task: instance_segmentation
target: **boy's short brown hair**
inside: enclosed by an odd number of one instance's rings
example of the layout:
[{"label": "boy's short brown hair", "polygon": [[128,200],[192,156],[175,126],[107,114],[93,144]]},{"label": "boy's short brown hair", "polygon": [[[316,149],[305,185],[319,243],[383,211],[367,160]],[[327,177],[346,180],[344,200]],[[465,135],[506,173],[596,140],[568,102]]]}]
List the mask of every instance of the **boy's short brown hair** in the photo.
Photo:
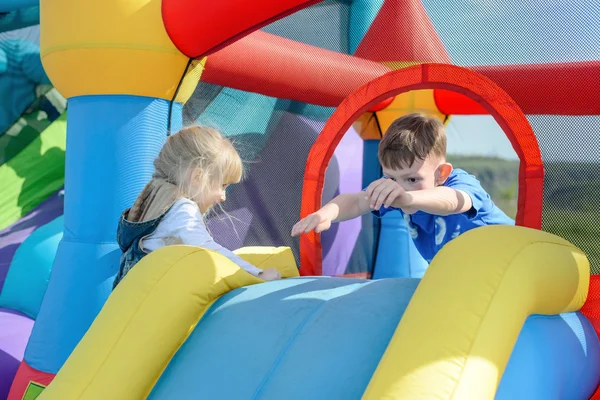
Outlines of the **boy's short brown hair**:
[{"label": "boy's short brown hair", "polygon": [[389,127],[381,141],[378,152],[378,156],[381,164],[384,168],[397,169],[411,167],[417,159],[422,160],[426,159],[431,154],[442,157],[446,157],[446,148],[447,144],[446,135],[443,123],[438,118],[418,113],[413,113],[401,117],[395,120]]}]

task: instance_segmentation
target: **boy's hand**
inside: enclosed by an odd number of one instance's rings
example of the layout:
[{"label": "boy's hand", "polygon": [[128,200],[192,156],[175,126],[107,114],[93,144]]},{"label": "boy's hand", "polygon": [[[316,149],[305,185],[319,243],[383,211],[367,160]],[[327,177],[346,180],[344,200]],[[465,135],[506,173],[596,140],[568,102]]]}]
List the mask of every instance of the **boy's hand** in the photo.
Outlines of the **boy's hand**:
[{"label": "boy's hand", "polygon": [[314,213],[309,215],[303,219],[296,223],[292,229],[291,235],[296,236],[307,233],[314,230],[317,234],[330,228],[332,220],[318,211]]},{"label": "boy's hand", "polygon": [[371,183],[366,190],[366,192],[369,198],[370,209],[379,210],[382,206],[389,207],[393,205],[398,208],[403,207],[407,207],[409,199],[406,192],[398,183],[391,179],[382,178]]},{"label": "boy's hand", "polygon": [[258,274],[258,278],[267,281],[277,280],[281,279],[281,275],[277,269],[273,268],[269,268],[262,271],[262,272]]}]

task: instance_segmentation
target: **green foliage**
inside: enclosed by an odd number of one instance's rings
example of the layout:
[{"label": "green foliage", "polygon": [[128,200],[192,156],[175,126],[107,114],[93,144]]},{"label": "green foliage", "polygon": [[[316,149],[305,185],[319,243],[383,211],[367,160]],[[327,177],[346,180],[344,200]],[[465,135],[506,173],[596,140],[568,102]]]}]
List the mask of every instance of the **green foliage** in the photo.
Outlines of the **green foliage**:
[{"label": "green foliage", "polygon": [[[543,213],[543,230],[553,233],[566,239],[584,251],[590,261],[593,273],[600,273],[600,221],[597,200],[600,196],[600,175],[598,171],[600,163],[584,162],[546,162]],[[474,157],[452,156],[448,159],[455,167],[463,169],[477,177],[497,205],[511,217],[516,217],[518,189],[518,161],[511,161],[487,157]]]},{"label": "green foliage", "polygon": [[600,194],[600,177],[598,173],[600,163],[584,162],[555,162],[545,164],[545,189],[544,200],[543,229],[563,237],[584,251],[588,257],[593,273],[600,273],[600,222],[597,200]]},{"label": "green foliage", "polygon": [[505,212],[510,218],[516,218],[518,189],[518,178],[519,162],[490,157],[470,156],[448,156],[448,161],[456,168],[460,168],[473,175],[480,181],[483,187],[488,193],[497,206]]}]

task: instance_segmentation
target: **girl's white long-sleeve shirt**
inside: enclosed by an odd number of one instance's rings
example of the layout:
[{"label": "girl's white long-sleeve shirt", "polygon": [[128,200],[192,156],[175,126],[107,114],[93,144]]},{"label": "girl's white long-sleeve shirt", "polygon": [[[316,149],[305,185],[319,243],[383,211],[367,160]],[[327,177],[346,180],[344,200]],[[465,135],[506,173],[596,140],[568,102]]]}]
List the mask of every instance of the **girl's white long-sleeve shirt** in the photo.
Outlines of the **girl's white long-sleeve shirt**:
[{"label": "girl's white long-sleeve shirt", "polygon": [[145,251],[150,252],[162,247],[169,245],[177,244],[192,245],[215,251],[223,255],[251,274],[257,276],[262,270],[248,263],[231,251],[216,243],[208,231],[198,205],[189,199],[181,198],[175,202],[171,208],[165,215],[155,231],[149,236],[142,241],[142,246]]}]

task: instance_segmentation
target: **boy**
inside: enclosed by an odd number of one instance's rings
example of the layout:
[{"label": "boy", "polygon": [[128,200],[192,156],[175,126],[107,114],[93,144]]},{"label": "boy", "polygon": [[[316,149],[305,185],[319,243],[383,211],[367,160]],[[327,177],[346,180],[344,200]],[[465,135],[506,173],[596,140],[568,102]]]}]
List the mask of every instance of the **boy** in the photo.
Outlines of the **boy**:
[{"label": "boy", "polygon": [[439,119],[421,114],[409,114],[398,119],[389,127],[380,144],[378,154],[384,177],[371,183],[366,190],[358,193],[339,195],[319,210],[296,223],[292,230],[293,237],[313,230],[318,233],[328,229],[332,223],[355,218],[370,211],[379,218],[394,209],[402,213],[412,239],[420,253],[427,262],[431,262],[436,253],[448,242],[464,232],[479,226],[498,224],[514,225],[514,221],[496,206],[476,178],[462,170],[453,168],[446,160],[446,136],[444,126]]}]

